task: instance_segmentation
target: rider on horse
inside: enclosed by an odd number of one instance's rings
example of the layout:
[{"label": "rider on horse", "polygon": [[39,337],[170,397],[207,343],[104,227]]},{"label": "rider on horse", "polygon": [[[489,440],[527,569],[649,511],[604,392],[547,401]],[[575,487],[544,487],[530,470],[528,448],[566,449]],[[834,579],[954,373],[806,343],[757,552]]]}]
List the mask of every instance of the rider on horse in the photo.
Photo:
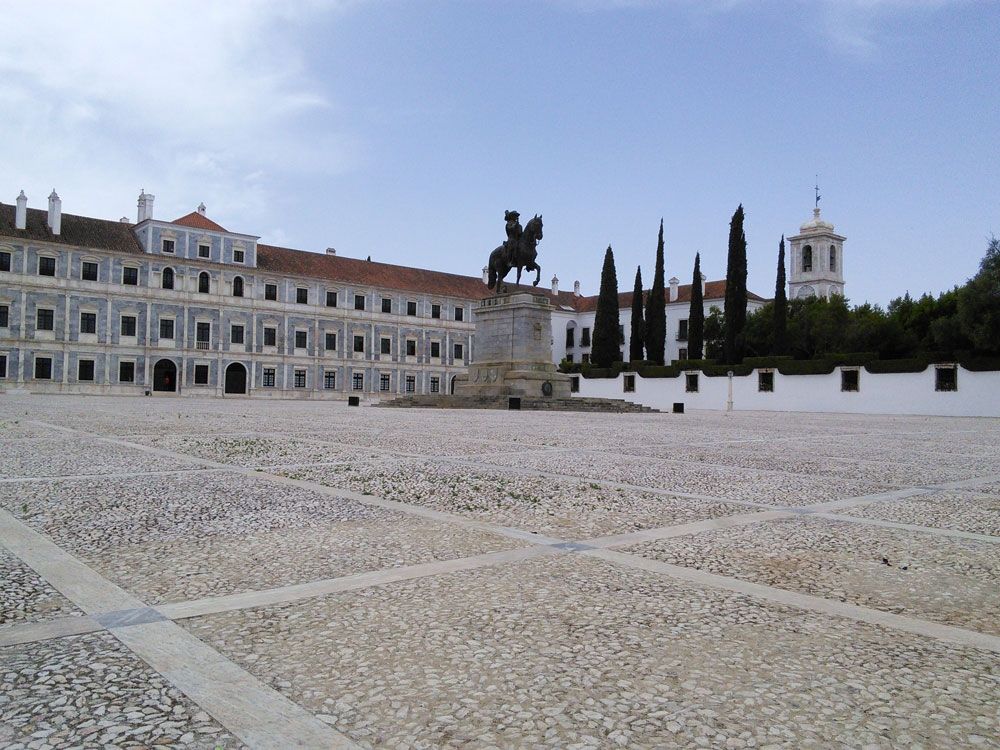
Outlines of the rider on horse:
[{"label": "rider on horse", "polygon": [[505,211],[506,233],[508,239],[505,244],[506,259],[509,265],[513,266],[521,241],[523,231],[519,219],[519,213],[516,211]]}]

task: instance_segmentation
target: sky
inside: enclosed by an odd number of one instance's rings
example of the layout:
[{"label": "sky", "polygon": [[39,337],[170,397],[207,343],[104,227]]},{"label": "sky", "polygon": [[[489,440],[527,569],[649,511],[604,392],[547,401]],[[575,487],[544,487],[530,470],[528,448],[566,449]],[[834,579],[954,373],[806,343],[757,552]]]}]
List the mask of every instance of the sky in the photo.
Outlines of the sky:
[{"label": "sky", "polygon": [[140,189],[155,194],[155,218],[173,220],[205,202],[209,216],[232,231],[260,235],[262,242],[479,276],[491,250],[503,241],[505,209],[543,215],[545,234],[538,251],[545,286],[556,274],[564,291],[579,279],[585,294],[597,294],[604,249],[614,248],[620,291],[631,290],[637,265],[650,285],[659,223],[664,220],[667,274],[689,284],[696,251],[709,278],[724,278],[729,221],[738,204],[745,206],[750,291],[773,297],[778,240],[811,217],[817,174],[824,218],[846,237],[844,263],[848,298],[884,304],[897,295],[948,290],[973,275],[991,234],[1000,234],[1000,2],[982,0],[332,0],[207,2],[203,0],[68,2],[0,1],[5,30],[0,46],[0,202],[11,203],[22,188],[35,208],[56,188],[68,213],[134,221]]}]

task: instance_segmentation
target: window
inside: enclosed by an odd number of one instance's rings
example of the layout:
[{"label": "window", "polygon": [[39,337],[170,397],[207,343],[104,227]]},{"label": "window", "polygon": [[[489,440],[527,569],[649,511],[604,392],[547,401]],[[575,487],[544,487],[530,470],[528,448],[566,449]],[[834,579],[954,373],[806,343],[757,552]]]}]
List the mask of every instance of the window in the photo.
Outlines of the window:
[{"label": "window", "polygon": [[688,337],[688,319],[683,319],[678,322],[678,326],[677,341],[687,341]]},{"label": "window", "polygon": [[405,379],[405,389],[406,393],[415,393],[415,376],[411,375],[407,375]]},{"label": "window", "polygon": [[430,354],[431,358],[440,358],[440,342],[434,341],[430,345]]},{"label": "window", "polygon": [[38,260],[38,275],[55,276],[56,274],[56,258],[45,256],[41,256]]},{"label": "window", "polygon": [[83,261],[81,267],[81,279],[89,281],[98,281],[98,269],[99,271],[98,263],[90,261]]},{"label": "window", "polygon": [[296,300],[297,304],[308,304],[308,289],[303,287],[298,287],[296,290]]},{"label": "window", "polygon": [[441,308],[440,304],[432,304],[431,309],[431,317],[438,320],[441,316]]},{"label": "window", "polygon": [[464,320],[464,307],[456,307],[454,313],[454,320],[460,322]]},{"label": "window", "polygon": [[381,309],[382,313],[392,313],[392,302],[391,298],[381,298]]},{"label": "window", "polygon": [[36,319],[36,330],[45,331],[54,331],[54,310],[50,309],[41,308],[37,310]]},{"label": "window", "polygon": [[579,376],[571,376],[570,381],[570,387],[571,393],[579,392],[580,382]]},{"label": "window", "polygon": [[209,381],[209,365],[205,364],[196,364],[194,372],[194,383],[197,385],[208,385]]},{"label": "window", "polygon": [[429,384],[430,393],[435,393],[435,394],[440,392],[440,378],[433,375],[430,379],[430,386]]},{"label": "window", "polygon": [[245,338],[245,329],[243,325],[231,325],[231,344],[244,344]]},{"label": "window", "polygon": [[957,391],[957,368],[953,366],[941,366],[935,368],[935,391]]},{"label": "window", "polygon": [[272,283],[266,283],[265,286],[265,300],[277,301],[277,285]]},{"label": "window", "polygon": [[174,339],[175,331],[175,320],[171,318],[160,318],[159,323],[159,339],[164,340],[170,340]]},{"label": "window", "polygon": [[380,354],[385,355],[391,354],[391,339],[384,337],[380,341]]},{"label": "window", "polygon": [[0,271],[4,271],[9,272],[11,269],[11,254],[8,252],[0,252]]},{"label": "window", "polygon": [[758,390],[761,392],[774,392],[774,375],[773,371],[760,371],[758,374]]},{"label": "window", "polygon": [[836,247],[832,244],[829,249],[829,269],[831,272],[835,272],[837,268]]},{"label": "window", "polygon": [[4,328],[8,327],[9,323],[9,305],[0,305],[0,328]]},{"label": "window", "polygon": [[206,272],[200,272],[198,279],[198,292],[206,294],[210,292],[210,275]]},{"label": "window", "polygon": [[264,368],[262,375],[262,386],[271,388],[275,387],[276,372],[275,368]]},{"label": "window", "polygon": [[272,327],[264,327],[263,332],[264,342],[264,346],[269,346],[273,347],[276,346],[276,328]]},{"label": "window", "polygon": [[232,292],[234,297],[244,297],[244,282],[241,276],[237,276],[233,278],[232,287]]},{"label": "window", "polygon": [[135,382],[135,362],[119,362],[119,377],[118,379],[120,383],[130,383]]},{"label": "window", "polygon": [[[624,343],[624,326],[619,324],[618,329],[618,342],[620,345]],[[622,361],[621,353],[619,353],[618,361]]]},{"label": "window", "polygon": [[294,388],[306,388],[306,370],[302,369],[294,369]]},{"label": "window", "polygon": [[78,381],[93,381],[95,373],[95,364],[94,360],[78,360]]},{"label": "window", "polygon": [[88,312],[80,312],[80,334],[96,334],[96,326],[97,322],[96,313]]},{"label": "window", "polygon": [[811,272],[813,268],[812,248],[809,244],[803,247],[802,254],[802,272]]},{"label": "window", "polygon": [[417,316],[417,303],[414,301],[407,301],[407,316]]},{"label": "window", "polygon": [[416,348],[417,344],[416,340],[410,339],[406,339],[406,356],[416,356]]},{"label": "window", "polygon": [[337,307],[338,301],[338,293],[335,291],[326,291],[326,306],[331,307]]},{"label": "window", "polygon": [[200,258],[206,259],[210,257],[210,245],[206,244],[199,244],[198,249],[198,254]]},{"label": "window", "polygon": [[569,349],[575,347],[575,328],[567,328],[566,333],[566,348]]},{"label": "window", "polygon": [[135,286],[138,285],[138,268],[128,266],[122,267],[122,284]]},{"label": "window", "polygon": [[133,315],[122,315],[120,321],[120,332],[122,337],[136,337],[136,328],[137,318]]},{"label": "window", "polygon": [[299,349],[303,349],[307,348],[308,335],[306,331],[296,330],[294,340],[295,344],[295,348]]},{"label": "window", "polygon": [[453,351],[455,360],[463,360],[464,356],[464,349],[463,344],[459,343],[455,343]]},{"label": "window", "polygon": [[354,373],[352,377],[352,386],[353,390],[358,391],[362,391],[364,388],[364,377],[363,373]]},{"label": "window", "polygon": [[356,294],[354,298],[354,309],[360,311],[365,310],[365,295]]},{"label": "window", "polygon": [[161,288],[170,290],[174,289],[175,279],[174,271],[170,267],[163,269],[161,276]]},{"label": "window", "polygon": [[687,373],[685,377],[686,392],[693,393],[698,392],[699,388],[699,373]]},{"label": "window", "polygon": [[4,353],[4,355],[0,355],[0,378],[6,378],[7,374],[7,357]]},{"label": "window", "polygon": [[211,324],[207,322],[196,322],[196,348],[200,350],[207,350],[210,348],[211,334]]},{"label": "window", "polygon": [[324,389],[330,390],[334,390],[336,387],[336,371],[324,371]]},{"label": "window", "polygon": [[859,391],[859,369],[841,369],[841,390],[845,392],[855,392]]},{"label": "window", "polygon": [[588,347],[591,345],[590,328],[585,326],[581,331],[581,336],[580,347]]},{"label": "window", "polygon": [[688,349],[683,347],[679,348],[678,358],[682,360],[688,359]]},{"label": "window", "polygon": [[353,351],[356,353],[364,353],[364,335],[355,335],[353,338]]},{"label": "window", "polygon": [[380,391],[385,392],[390,391],[391,381],[390,374],[386,373],[380,373]]},{"label": "window", "polygon": [[233,251],[233,259],[234,263],[239,263],[241,264],[245,262],[245,251],[237,249]]},{"label": "window", "polygon": [[568,353],[565,357],[566,361],[570,363],[574,362],[574,356],[572,353]]},{"label": "window", "polygon": [[635,375],[627,374],[623,378],[623,391],[627,393],[635,392]]},{"label": "window", "polygon": [[36,357],[34,361],[34,378],[40,380],[49,380],[52,376],[52,359],[47,357]]},{"label": "window", "polygon": [[172,239],[162,239],[161,246],[161,253],[173,254],[175,251],[175,241]]},{"label": "window", "polygon": [[325,335],[325,350],[329,352],[332,351],[336,351],[337,347],[337,334],[327,332]]}]

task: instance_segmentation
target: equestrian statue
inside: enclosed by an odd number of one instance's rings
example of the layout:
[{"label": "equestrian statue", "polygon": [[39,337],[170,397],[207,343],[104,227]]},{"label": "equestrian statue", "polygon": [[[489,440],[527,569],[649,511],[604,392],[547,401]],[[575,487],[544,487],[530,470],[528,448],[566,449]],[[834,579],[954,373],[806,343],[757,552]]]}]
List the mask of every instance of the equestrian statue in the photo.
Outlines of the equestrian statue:
[{"label": "equestrian statue", "polygon": [[507,291],[503,281],[512,268],[517,268],[517,278],[516,283],[520,284],[522,270],[537,272],[533,285],[538,286],[540,279],[541,269],[537,262],[537,245],[543,236],[543,224],[541,215],[536,215],[528,221],[526,226],[522,229],[517,211],[505,211],[505,216],[507,240],[490,254],[488,266],[488,287],[498,294]]}]

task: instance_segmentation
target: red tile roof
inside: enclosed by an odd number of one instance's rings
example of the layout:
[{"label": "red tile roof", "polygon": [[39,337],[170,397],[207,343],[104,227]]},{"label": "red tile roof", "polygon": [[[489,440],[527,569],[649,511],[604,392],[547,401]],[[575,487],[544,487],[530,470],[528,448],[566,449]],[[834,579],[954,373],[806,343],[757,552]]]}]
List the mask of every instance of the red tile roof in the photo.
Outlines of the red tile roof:
[{"label": "red tile roof", "polygon": [[53,235],[47,224],[47,210],[28,208],[26,216],[26,229],[20,230],[15,228],[15,206],[7,204],[0,204],[0,235],[11,237],[23,237],[27,239],[83,247],[101,249],[132,254],[142,254],[143,250],[132,230],[132,223],[99,219],[63,213],[61,217],[60,235]]},{"label": "red tile roof", "polygon": [[175,220],[171,223],[194,228],[220,232],[226,232],[227,230],[215,222],[209,219],[204,215],[196,211],[190,213]]},{"label": "red tile roof", "polygon": [[[707,300],[725,299],[725,290],[726,284],[725,280],[717,280],[713,281],[706,281],[703,299]],[[591,312],[596,311],[598,296],[580,298],[576,306],[577,312]],[[690,303],[691,295],[691,284],[678,286],[678,297],[673,304],[686,302]],[[620,309],[630,308],[633,300],[633,292],[619,293],[619,305]],[[766,300],[751,292],[747,293],[748,300],[762,302]],[[665,301],[670,305],[670,290],[667,286],[664,291]],[[648,298],[649,290],[644,290],[644,299]]]}]

